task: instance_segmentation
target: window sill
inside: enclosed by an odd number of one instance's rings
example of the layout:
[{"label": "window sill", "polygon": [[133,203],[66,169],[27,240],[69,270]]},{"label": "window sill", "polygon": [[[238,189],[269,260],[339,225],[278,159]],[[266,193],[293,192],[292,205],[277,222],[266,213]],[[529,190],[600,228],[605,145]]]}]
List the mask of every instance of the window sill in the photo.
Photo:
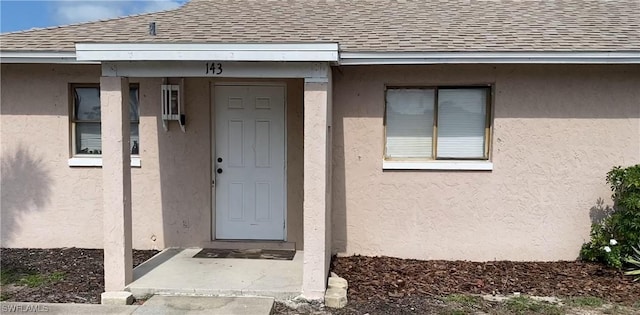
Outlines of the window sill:
[{"label": "window sill", "polygon": [[[102,157],[73,157],[68,160],[68,165],[72,167],[102,167]],[[131,167],[141,167],[141,161],[140,157],[131,157]]]},{"label": "window sill", "polygon": [[429,161],[427,162],[423,161],[419,162],[409,161],[383,161],[383,169],[386,170],[459,170],[482,171],[493,171],[493,163],[489,161]]}]

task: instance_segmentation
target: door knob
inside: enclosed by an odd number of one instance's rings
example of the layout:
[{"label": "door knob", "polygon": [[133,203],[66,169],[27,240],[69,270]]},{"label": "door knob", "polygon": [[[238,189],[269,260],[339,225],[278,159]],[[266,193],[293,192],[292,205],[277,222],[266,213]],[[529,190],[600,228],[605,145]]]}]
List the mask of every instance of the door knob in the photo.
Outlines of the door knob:
[{"label": "door knob", "polygon": [[220,174],[224,171],[220,168],[218,168],[217,171],[218,174]]},{"label": "door knob", "polygon": [[219,157],[218,159],[217,157],[217,162],[220,163],[224,160],[223,159]]}]

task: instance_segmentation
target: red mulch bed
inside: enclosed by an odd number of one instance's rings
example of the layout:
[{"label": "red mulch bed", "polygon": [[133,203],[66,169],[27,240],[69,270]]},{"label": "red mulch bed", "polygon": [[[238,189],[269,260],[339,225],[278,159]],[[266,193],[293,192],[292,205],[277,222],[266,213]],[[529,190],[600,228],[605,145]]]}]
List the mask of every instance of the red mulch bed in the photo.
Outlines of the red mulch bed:
[{"label": "red mulch bed", "polygon": [[[64,303],[100,303],[100,295],[104,290],[103,250],[99,249],[60,248],[56,249],[14,249],[2,248],[0,252],[0,267],[3,273],[9,272],[23,274],[32,274],[49,275],[55,272],[61,272],[65,274],[63,280],[33,288],[22,286],[18,289],[9,289],[3,286],[3,297],[6,301]],[[133,263],[134,267],[155,255],[159,251],[149,250],[133,250]]]},{"label": "red mulch bed", "polygon": [[361,302],[373,300],[394,300],[419,296],[446,296],[453,293],[480,294],[494,294],[507,295],[516,292],[529,295],[562,297],[589,296],[598,297],[608,301],[631,305],[640,301],[640,282],[633,282],[632,277],[624,276],[622,271],[607,268],[600,264],[575,261],[549,262],[519,262],[503,261],[485,262],[447,261],[426,261],[408,260],[386,257],[372,257],[355,256],[334,258],[331,269],[340,276],[348,280],[349,286],[348,295],[350,301]]},{"label": "red mulch bed", "polygon": [[[640,282],[633,282],[631,277],[624,276],[621,271],[607,268],[599,264],[579,262],[516,262],[502,261],[481,263],[458,261],[426,261],[408,260],[386,257],[370,257],[354,256],[333,259],[332,270],[349,281],[349,304],[357,309],[334,310],[335,314],[359,313],[371,309],[372,313],[396,314],[429,307],[438,303],[437,299],[453,293],[474,294],[499,294],[506,295],[516,292],[529,295],[565,297],[594,296],[613,302],[629,305],[640,302]],[[2,297],[8,301],[35,302],[100,303],[100,294],[104,291],[103,270],[103,250],[94,249],[65,248],[61,249],[1,249],[0,263],[3,274],[9,270],[22,274],[40,274],[45,275],[60,272],[64,273],[64,280],[33,288],[22,286],[13,288],[3,285]],[[134,251],[134,267],[154,255],[157,251]]]}]

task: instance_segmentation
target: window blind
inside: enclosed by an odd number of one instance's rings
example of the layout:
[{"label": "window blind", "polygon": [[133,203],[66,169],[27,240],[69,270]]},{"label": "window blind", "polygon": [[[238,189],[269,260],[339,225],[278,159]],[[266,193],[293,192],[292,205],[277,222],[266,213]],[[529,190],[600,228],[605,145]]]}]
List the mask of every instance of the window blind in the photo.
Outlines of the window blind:
[{"label": "window blind", "polygon": [[83,154],[100,154],[101,150],[101,123],[92,123],[84,122],[82,123],[76,123],[76,153]]},{"label": "window blind", "polygon": [[487,100],[488,89],[438,89],[438,97],[437,158],[484,158],[484,152]]},{"label": "window blind", "polygon": [[432,158],[432,153],[435,93],[433,89],[388,89],[386,96],[386,158]]}]

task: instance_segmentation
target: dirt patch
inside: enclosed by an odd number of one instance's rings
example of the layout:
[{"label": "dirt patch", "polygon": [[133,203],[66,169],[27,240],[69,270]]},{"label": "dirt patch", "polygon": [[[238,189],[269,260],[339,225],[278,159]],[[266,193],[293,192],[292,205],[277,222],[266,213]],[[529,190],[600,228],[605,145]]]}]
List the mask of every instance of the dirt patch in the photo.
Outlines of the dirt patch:
[{"label": "dirt patch", "polygon": [[[100,303],[100,294],[104,292],[103,263],[103,250],[95,249],[66,248],[60,249],[8,249],[2,248],[0,252],[0,269],[2,273],[2,301],[65,303]],[[133,250],[133,263],[134,267],[149,259],[159,251],[152,250]]]}]

